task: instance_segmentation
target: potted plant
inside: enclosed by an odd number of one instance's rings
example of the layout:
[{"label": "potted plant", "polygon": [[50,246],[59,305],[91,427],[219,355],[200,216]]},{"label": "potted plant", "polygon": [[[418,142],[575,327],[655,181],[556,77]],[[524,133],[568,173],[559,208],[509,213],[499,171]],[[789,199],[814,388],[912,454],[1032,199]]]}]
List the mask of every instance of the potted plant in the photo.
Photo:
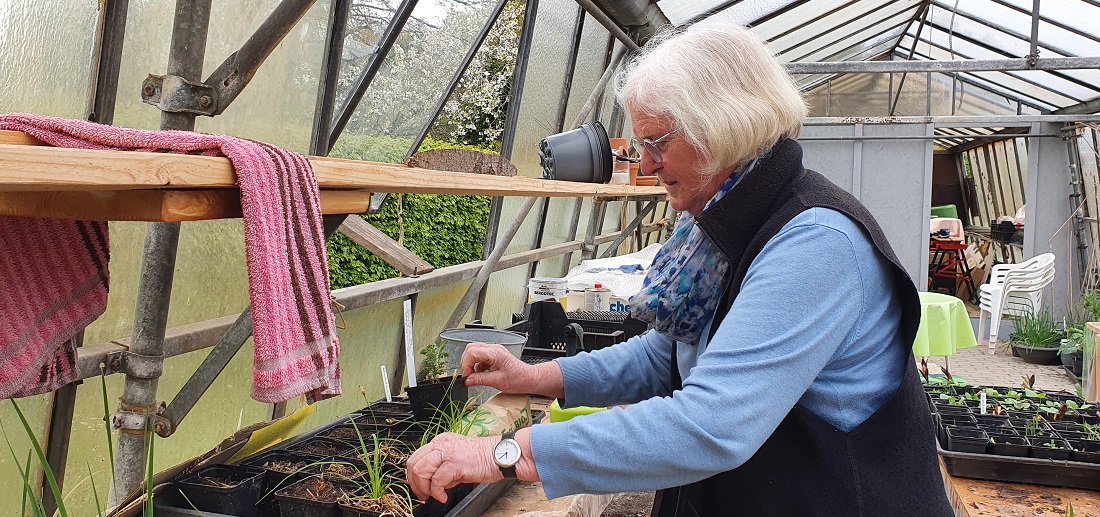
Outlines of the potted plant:
[{"label": "potted plant", "polygon": [[367,440],[360,434],[356,454],[361,461],[347,464],[353,466],[359,471],[351,479],[356,488],[339,499],[339,506],[344,516],[355,517],[376,517],[381,516],[412,517],[412,501],[408,488],[389,475],[394,466],[389,463],[395,453],[401,454],[390,440],[380,439],[377,434],[371,434]]},{"label": "potted plant", "polygon": [[1050,311],[1041,310],[1039,311],[1027,311],[1017,321],[1015,332],[1010,340],[1011,345],[1016,353],[1026,362],[1033,364],[1054,364],[1057,360],[1060,343],[1064,336],[1062,331],[1058,329],[1055,319]]},{"label": "potted plant", "polygon": [[176,485],[187,501],[194,509],[204,512],[216,512],[245,517],[253,517],[257,515],[265,474],[263,469],[240,465],[213,465],[196,471],[176,481]]},{"label": "potted plant", "polygon": [[417,375],[417,386],[410,386],[406,389],[414,418],[421,421],[428,421],[440,410],[444,410],[451,406],[464,406],[468,398],[468,391],[462,376],[446,370],[448,354],[442,343],[431,343],[420,352],[424,359]]}]

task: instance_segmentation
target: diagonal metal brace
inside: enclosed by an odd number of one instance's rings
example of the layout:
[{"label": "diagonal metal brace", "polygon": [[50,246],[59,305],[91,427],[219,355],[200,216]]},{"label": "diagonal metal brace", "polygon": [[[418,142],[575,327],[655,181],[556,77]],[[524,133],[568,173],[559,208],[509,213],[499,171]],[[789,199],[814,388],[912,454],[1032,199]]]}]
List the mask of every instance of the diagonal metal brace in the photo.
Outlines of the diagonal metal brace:
[{"label": "diagonal metal brace", "polygon": [[599,258],[606,258],[611,256],[617,248],[641,223],[657,206],[657,201],[652,201],[647,204],[637,216],[632,220],[630,224],[626,226],[615,240],[611,242],[606,250]]},{"label": "diagonal metal brace", "polygon": [[217,94],[213,88],[205,84],[192,81],[173,75],[158,75],[150,74],[143,83],[141,95],[143,102],[155,106],[164,112],[175,113],[189,113],[199,115],[213,116],[217,107]]},{"label": "diagonal metal brace", "polygon": [[158,425],[155,429],[158,435],[165,437],[171,436],[180,423],[187,415],[252,334],[252,316],[251,307],[248,307],[238,318],[177,394],[162,415],[166,418],[166,425]]}]

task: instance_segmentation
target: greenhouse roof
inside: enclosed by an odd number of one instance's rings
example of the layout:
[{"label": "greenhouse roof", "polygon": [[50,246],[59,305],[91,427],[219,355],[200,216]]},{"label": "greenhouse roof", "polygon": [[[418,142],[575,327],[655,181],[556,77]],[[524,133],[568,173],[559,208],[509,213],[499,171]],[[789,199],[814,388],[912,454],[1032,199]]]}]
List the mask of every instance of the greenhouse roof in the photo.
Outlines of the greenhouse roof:
[{"label": "greenhouse roof", "polygon": [[[672,24],[680,26],[726,19],[748,25],[761,36],[784,62],[820,62],[886,60],[981,60],[1030,58],[1032,51],[1032,32],[1036,31],[1037,58],[1100,57],[1100,31],[1095,22],[1100,19],[1100,0],[1044,0],[1034,27],[1032,8],[1040,2],[1030,0],[848,0],[661,0],[655,3]],[[969,71],[948,72],[959,81],[982,88],[1037,111],[1061,113],[1092,113],[1100,111],[1100,69],[1067,70]],[[798,82],[806,90],[822,85],[837,74],[799,75]]]}]

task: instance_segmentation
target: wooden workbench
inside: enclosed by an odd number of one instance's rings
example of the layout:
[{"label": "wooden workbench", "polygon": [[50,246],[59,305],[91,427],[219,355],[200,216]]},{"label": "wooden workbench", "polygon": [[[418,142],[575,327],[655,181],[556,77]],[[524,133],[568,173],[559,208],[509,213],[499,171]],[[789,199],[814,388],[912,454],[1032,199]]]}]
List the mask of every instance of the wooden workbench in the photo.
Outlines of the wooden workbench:
[{"label": "wooden workbench", "polygon": [[1093,516],[1100,516],[1100,492],[963,478],[949,475],[941,462],[940,467],[948,497],[957,517],[1064,517],[1068,506],[1072,504],[1076,517]]}]

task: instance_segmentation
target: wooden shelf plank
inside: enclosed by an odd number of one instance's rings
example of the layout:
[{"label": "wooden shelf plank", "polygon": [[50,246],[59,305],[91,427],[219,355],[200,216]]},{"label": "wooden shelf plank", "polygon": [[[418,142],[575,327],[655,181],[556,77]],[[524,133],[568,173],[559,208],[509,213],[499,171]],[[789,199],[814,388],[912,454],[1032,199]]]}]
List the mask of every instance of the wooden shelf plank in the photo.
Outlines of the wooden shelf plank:
[{"label": "wooden shelf plank", "polygon": [[[0,141],[11,143],[0,144],[0,191],[112,191],[162,189],[235,189],[235,174],[227,158],[159,153],[110,151],[60,148],[37,146],[27,137],[7,134]],[[399,165],[330,158],[310,157],[322,190],[355,190],[369,192],[453,194],[468,195],[573,197],[664,195],[664,188],[565,182],[517,176],[510,177],[429,170]]]},{"label": "wooden shelf plank", "polygon": [[1005,516],[1052,517],[1063,517],[1068,506],[1073,504],[1075,516],[1100,515],[1100,492],[1054,487],[992,481],[955,477],[947,473],[941,460],[940,467],[948,496],[957,517],[1001,517]]},{"label": "wooden shelf plank", "polygon": [[[0,192],[0,216],[36,217],[69,220],[142,221],[149,222],[178,222],[242,217],[239,190],[218,189],[202,190],[158,190],[17,192]],[[326,214],[344,214],[367,213],[370,203],[370,193],[350,190],[321,191],[322,212]]]}]

